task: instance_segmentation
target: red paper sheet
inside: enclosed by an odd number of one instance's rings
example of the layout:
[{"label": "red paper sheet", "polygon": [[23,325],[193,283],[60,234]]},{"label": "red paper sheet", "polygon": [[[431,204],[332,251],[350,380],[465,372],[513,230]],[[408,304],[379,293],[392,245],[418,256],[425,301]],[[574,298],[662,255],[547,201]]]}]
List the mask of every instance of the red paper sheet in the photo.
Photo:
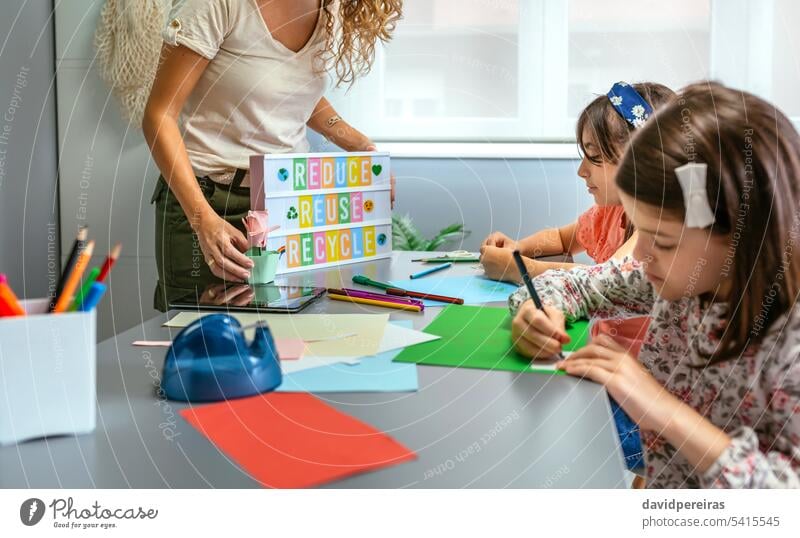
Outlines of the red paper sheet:
[{"label": "red paper sheet", "polygon": [[329,406],[317,398],[305,393],[273,393],[184,409],[179,412],[187,421],[264,486],[278,488],[299,488],[315,486],[363,472],[378,469],[414,459],[416,455],[383,432]]}]

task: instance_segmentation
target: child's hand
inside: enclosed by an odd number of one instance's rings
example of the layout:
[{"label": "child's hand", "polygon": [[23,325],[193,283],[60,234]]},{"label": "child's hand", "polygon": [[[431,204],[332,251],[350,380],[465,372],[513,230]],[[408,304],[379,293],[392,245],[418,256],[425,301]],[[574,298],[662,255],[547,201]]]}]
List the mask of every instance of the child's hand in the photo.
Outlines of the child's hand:
[{"label": "child's hand", "polygon": [[532,300],[524,301],[512,323],[512,337],[516,350],[523,355],[536,359],[542,359],[551,357],[561,352],[562,345],[570,341],[570,337],[565,333],[565,318],[559,310],[549,306],[544,306],[544,311],[537,309]]},{"label": "child's hand", "polygon": [[521,277],[512,256],[512,251],[504,248],[482,245],[480,251],[480,261],[488,278],[495,280],[503,280],[518,283]]},{"label": "child's hand", "polygon": [[608,392],[641,428],[660,432],[668,422],[677,401],[645,368],[642,364],[611,338],[606,335],[601,335],[590,344],[571,354],[569,358],[557,364],[558,368],[571,375],[588,378],[605,386]]},{"label": "child's hand", "polygon": [[492,233],[484,240],[483,245],[502,248],[511,250],[515,250],[517,247],[517,242],[503,233],[498,231]]}]

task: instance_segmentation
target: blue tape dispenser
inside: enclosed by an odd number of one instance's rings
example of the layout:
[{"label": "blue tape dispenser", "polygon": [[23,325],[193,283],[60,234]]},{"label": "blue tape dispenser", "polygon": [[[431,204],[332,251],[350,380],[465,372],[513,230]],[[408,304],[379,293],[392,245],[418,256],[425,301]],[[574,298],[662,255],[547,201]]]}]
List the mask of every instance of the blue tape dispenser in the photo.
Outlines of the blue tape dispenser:
[{"label": "blue tape dispenser", "polygon": [[167,353],[163,369],[162,388],[167,398],[178,401],[197,402],[210,402],[243,397],[271,391],[281,384],[282,376],[277,348],[266,322],[255,323],[255,337],[249,345],[245,338],[244,331],[252,326],[243,327],[236,319],[226,314],[213,314],[199,318],[184,328],[175,338]]}]

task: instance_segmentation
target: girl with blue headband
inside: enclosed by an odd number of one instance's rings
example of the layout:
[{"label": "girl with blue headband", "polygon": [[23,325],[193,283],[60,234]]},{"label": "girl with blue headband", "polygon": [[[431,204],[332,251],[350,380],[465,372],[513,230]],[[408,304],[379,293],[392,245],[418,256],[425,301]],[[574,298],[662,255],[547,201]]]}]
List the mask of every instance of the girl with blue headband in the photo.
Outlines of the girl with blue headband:
[{"label": "girl with blue headband", "polygon": [[[595,263],[603,263],[616,254],[620,256],[628,252],[635,241],[632,229],[627,224],[614,181],[618,163],[632,134],[647,120],[654,110],[664,105],[674,97],[674,92],[661,84],[645,82],[630,85],[619,81],[604,95],[597,96],[581,113],[576,124],[576,137],[583,157],[577,173],[585,182],[596,203],[574,222],[562,227],[543,230],[517,241],[501,232],[494,232],[485,239],[481,248],[481,262],[488,278],[520,282],[520,276],[512,257],[512,252],[519,249],[522,254],[529,274],[536,276],[549,269],[568,269],[580,265],[539,261],[533,258],[550,255],[586,253]],[[618,253],[624,244],[626,248]]]}]

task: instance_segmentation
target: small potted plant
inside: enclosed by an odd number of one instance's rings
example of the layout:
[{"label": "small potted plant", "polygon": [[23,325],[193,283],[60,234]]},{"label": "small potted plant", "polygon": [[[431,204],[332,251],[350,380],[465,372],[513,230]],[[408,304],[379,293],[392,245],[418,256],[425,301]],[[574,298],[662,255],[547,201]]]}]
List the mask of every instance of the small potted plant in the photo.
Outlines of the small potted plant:
[{"label": "small potted plant", "polygon": [[252,285],[265,284],[274,281],[280,256],[279,251],[270,251],[266,249],[266,245],[268,234],[278,228],[277,225],[270,228],[268,224],[268,211],[249,211],[246,217],[242,219],[247,233],[249,247],[246,254],[254,263],[248,283]]},{"label": "small potted plant", "polygon": [[470,234],[470,231],[464,230],[463,224],[452,224],[439,231],[432,239],[426,239],[416,227],[412,219],[409,215],[392,217],[393,250],[406,251],[435,251],[440,249],[444,245],[456,240],[463,239]]}]

